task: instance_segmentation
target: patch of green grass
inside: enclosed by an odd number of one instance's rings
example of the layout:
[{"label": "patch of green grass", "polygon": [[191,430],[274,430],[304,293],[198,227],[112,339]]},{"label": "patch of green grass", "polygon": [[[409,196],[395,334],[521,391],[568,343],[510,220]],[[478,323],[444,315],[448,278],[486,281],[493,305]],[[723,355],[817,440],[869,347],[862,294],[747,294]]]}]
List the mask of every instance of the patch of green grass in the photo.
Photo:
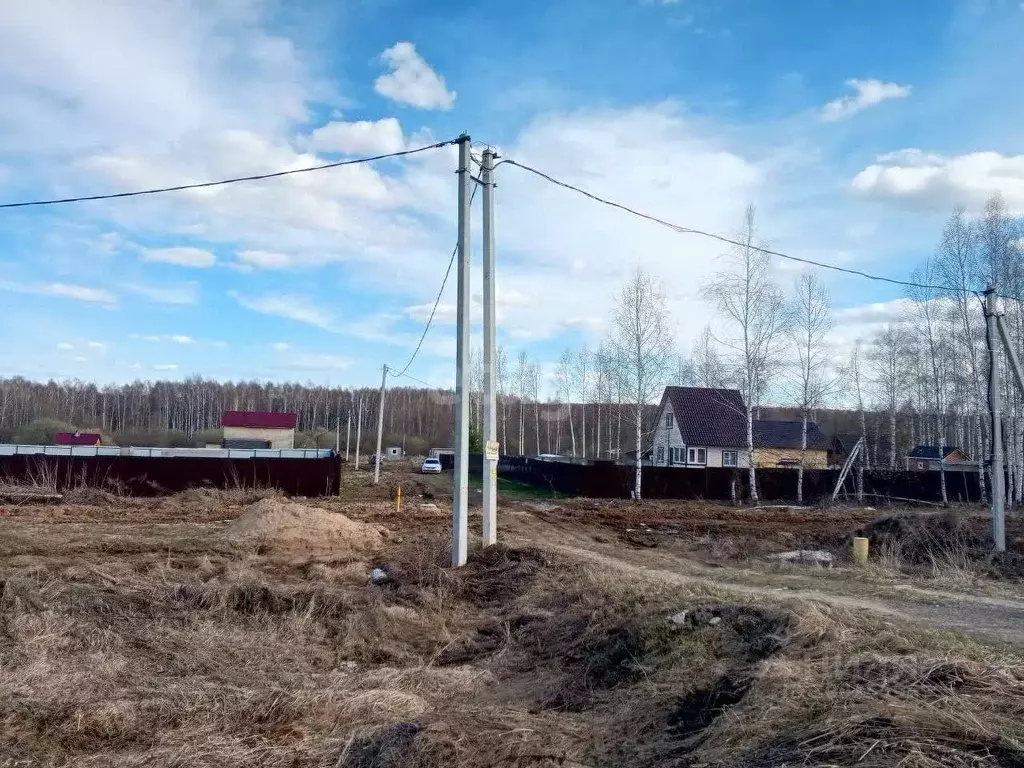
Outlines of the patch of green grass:
[{"label": "patch of green grass", "polygon": [[[507,498],[518,500],[554,500],[566,498],[566,496],[551,489],[533,485],[519,481],[498,477],[497,488],[499,494]],[[469,479],[470,488],[482,489],[482,476],[472,474]]]}]

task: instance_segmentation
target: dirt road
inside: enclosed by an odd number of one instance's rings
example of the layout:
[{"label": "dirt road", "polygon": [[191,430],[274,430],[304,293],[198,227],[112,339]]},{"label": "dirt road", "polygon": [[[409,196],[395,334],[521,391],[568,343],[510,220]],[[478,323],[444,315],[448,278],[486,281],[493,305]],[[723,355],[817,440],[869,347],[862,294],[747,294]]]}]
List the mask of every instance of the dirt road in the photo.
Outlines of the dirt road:
[{"label": "dirt road", "polygon": [[868,611],[902,621],[911,621],[939,629],[959,631],[982,640],[1024,649],[1024,601],[928,589],[907,585],[895,587],[907,598],[867,596],[845,593],[839,580],[820,580],[815,588],[794,585],[792,578],[768,571],[757,574],[757,583],[752,583],[749,570],[740,573],[739,569],[711,568],[695,560],[665,552],[652,552],[616,544],[604,545],[580,531],[550,524],[523,510],[508,517],[508,533],[515,539],[601,565],[609,569],[679,585],[703,584],[716,589],[783,600],[815,600],[854,610]]}]

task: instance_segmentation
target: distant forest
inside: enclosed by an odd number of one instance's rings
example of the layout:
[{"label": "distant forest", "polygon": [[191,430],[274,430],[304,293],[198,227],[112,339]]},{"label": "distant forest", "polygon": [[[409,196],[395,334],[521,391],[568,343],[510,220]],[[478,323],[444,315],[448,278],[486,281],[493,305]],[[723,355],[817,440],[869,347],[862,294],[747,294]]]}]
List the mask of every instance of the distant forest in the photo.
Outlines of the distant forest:
[{"label": "distant forest", "polygon": [[[99,388],[92,384],[75,381],[41,383],[19,378],[0,379],[0,442],[49,444],[55,431],[100,431],[105,443],[121,445],[199,446],[220,440],[220,418],[224,410],[294,411],[298,417],[297,447],[334,447],[340,430],[340,444],[344,450],[350,415],[352,448],[360,431],[364,454],[374,450],[379,390],[367,388],[350,390],[309,385],[211,381],[197,377],[181,381],[140,382]],[[498,432],[504,454],[552,453],[605,458],[630,450],[631,437],[623,419],[626,407],[617,403],[565,404],[503,394],[499,399]],[[411,454],[422,454],[430,447],[450,447],[453,419],[451,391],[389,387],[385,400],[384,440],[387,445],[401,445]],[[928,435],[929,415],[907,408],[897,415],[897,457],[901,458]],[[888,413],[874,410],[866,414],[869,455],[872,465],[888,464]],[[819,409],[814,415],[825,435],[860,432],[860,417],[856,411]],[[760,417],[799,421],[799,409],[790,407],[762,407]],[[472,393],[473,424],[478,431],[483,420],[480,392]],[[657,406],[650,406],[646,430],[652,428]],[[362,429],[359,425],[360,402],[362,406]]]}]

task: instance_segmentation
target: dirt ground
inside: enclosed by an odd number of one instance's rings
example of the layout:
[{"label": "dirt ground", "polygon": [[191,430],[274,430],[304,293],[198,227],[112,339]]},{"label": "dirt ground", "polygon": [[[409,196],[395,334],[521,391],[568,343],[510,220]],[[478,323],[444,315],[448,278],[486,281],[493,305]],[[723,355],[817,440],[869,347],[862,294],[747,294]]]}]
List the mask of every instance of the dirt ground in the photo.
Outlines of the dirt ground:
[{"label": "dirt ground", "polygon": [[[194,491],[166,499],[130,500],[81,491],[61,503],[0,507],[0,766],[326,766],[346,768],[441,766],[1024,766],[1024,591],[1009,565],[972,560],[974,537],[984,532],[984,516],[967,511],[931,530],[957,534],[957,549],[940,552],[901,523],[877,530],[871,523],[888,510],[739,510],[715,505],[504,498],[500,514],[501,545],[483,551],[475,543],[467,568],[449,569],[450,475],[420,477],[409,464],[387,465],[377,487],[368,472],[347,473],[340,499],[285,499],[261,492]],[[841,559],[855,531],[899,531],[865,568]],[[834,567],[777,563],[769,553],[814,547],[836,553]],[[1013,518],[1012,537],[1024,534]]]}]

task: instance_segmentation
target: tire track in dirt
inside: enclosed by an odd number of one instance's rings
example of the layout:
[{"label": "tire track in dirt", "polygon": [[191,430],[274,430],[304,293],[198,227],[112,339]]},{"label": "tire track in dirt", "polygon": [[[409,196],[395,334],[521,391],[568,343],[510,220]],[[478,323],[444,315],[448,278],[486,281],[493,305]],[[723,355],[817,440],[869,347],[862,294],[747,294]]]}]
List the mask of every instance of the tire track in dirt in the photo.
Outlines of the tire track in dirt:
[{"label": "tire track in dirt", "polygon": [[813,600],[853,610],[864,610],[903,621],[920,623],[935,629],[961,632],[985,641],[1004,644],[1024,651],[1024,602],[1005,599],[929,590],[906,586],[907,593],[931,601],[864,598],[817,589],[797,588],[771,584],[771,573],[764,573],[766,584],[762,586],[727,581],[693,572],[696,562],[680,559],[679,567],[690,573],[659,567],[654,567],[596,551],[588,547],[588,540],[560,526],[551,526],[526,513],[519,513],[540,525],[513,525],[515,537],[527,540],[533,545],[624,573],[682,586],[698,585],[778,600]]}]

